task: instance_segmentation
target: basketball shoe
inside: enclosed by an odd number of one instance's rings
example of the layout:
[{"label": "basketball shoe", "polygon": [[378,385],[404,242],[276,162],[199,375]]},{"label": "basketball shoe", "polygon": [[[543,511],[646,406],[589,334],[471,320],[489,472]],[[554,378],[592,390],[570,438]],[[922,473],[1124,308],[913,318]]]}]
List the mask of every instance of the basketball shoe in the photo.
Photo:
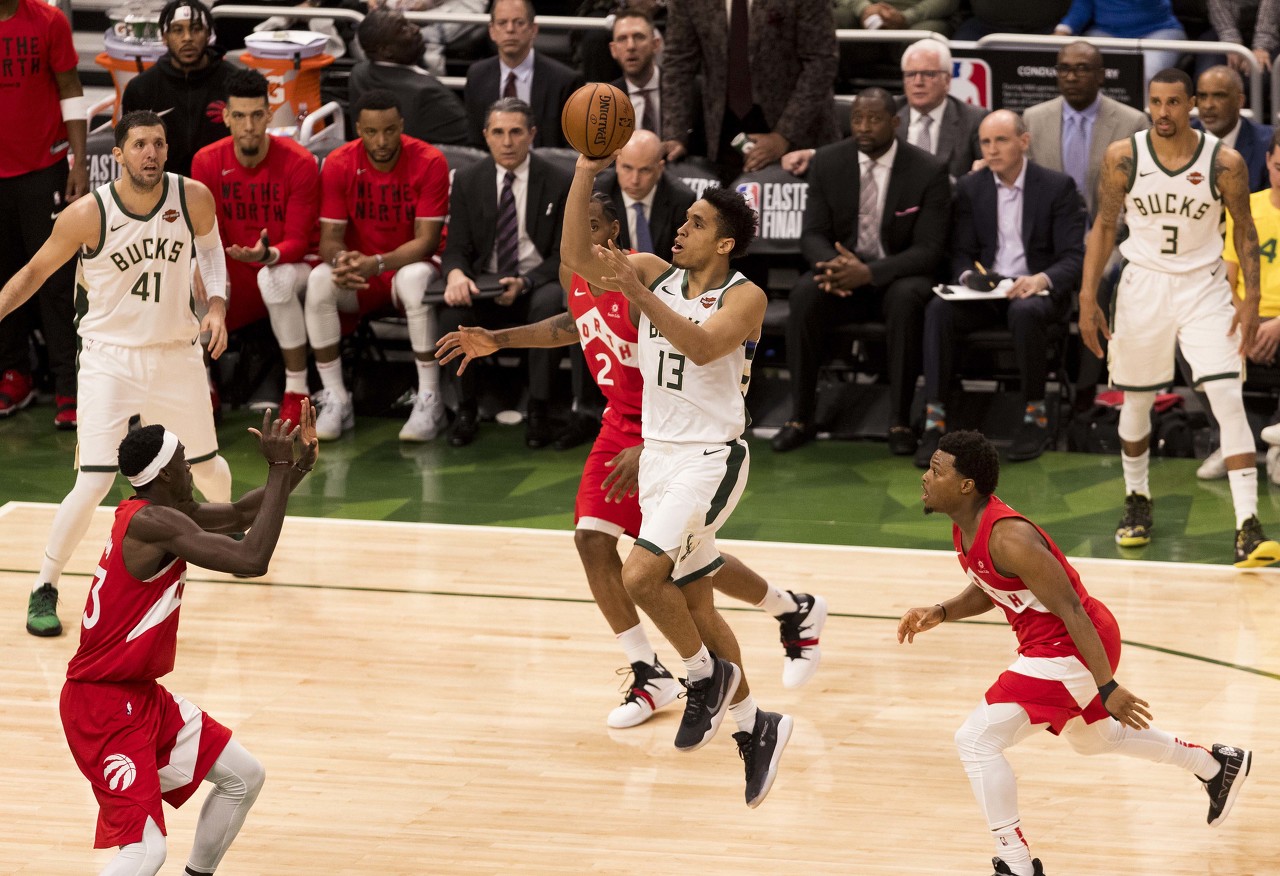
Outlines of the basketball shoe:
[{"label": "basketball shoe", "polygon": [[[994,868],[994,872],[993,876],[1011,876],[1012,871],[1006,863],[1001,859],[997,857],[992,859],[992,865]],[[1033,871],[1033,876],[1045,876],[1040,859],[1032,859]]]},{"label": "basketball shoe", "polygon": [[75,396],[69,396],[55,395],[55,402],[56,408],[54,420],[55,428],[61,431],[68,431],[77,429],[77,405]]},{"label": "basketball shoe", "polygon": [[1149,497],[1136,493],[1129,493],[1125,499],[1123,516],[1117,528],[1115,537],[1117,545],[1124,547],[1144,546],[1150,543],[1150,533],[1153,526],[1152,507],[1153,503]]},{"label": "basketball shoe", "polygon": [[715,735],[741,679],[741,671],[737,665],[711,654],[715,669],[710,677],[692,682],[680,678],[680,682],[686,689],[686,708],[675,739],[675,748],[684,751],[693,751],[705,745]]},{"label": "basketball shoe", "polygon": [[1236,530],[1235,547],[1235,568],[1251,568],[1267,566],[1280,561],[1280,544],[1268,538],[1263,532],[1258,518],[1254,515],[1247,519],[1240,529]]},{"label": "basketball shoe", "polygon": [[323,390],[314,397],[318,410],[316,422],[316,435],[319,440],[336,440],[343,432],[354,428],[355,421],[353,404],[349,396],[346,402],[340,402],[327,390]]},{"label": "basketball shoe", "polygon": [[444,406],[438,394],[431,392],[420,392],[415,395],[412,412],[399,433],[400,441],[427,442],[435,438],[447,423]]},{"label": "basketball shoe", "polygon": [[789,740],[793,727],[792,716],[758,710],[754,727],[751,732],[741,731],[734,733],[733,737],[738,746],[739,757],[744,761],[746,782],[745,797],[747,807],[756,808],[768,794],[774,781],[782,754]]},{"label": "basketball shoe", "polygon": [[607,727],[620,729],[636,726],[646,721],[659,709],[675,701],[680,691],[680,684],[655,656],[654,664],[650,664],[640,661],[631,664],[629,669],[619,670],[620,674],[627,673],[634,677],[623,703],[608,713]]},{"label": "basketball shoe", "polygon": [[301,419],[301,401],[309,397],[303,393],[284,392],[277,416],[280,420],[289,422],[295,426],[300,425]]},{"label": "basketball shoe", "polygon": [[827,604],[824,597],[789,592],[799,607],[796,611],[779,616],[780,636],[785,652],[783,683],[785,688],[797,688],[806,683],[817,671],[821,656],[819,638],[827,617]]},{"label": "basketball shoe", "polygon": [[1216,826],[1225,820],[1251,768],[1252,755],[1251,751],[1220,744],[1213,744],[1211,754],[1222,765],[1218,775],[1203,784],[1210,799],[1207,821],[1210,826]]},{"label": "basketball shoe", "polygon": [[6,370],[0,376],[0,417],[7,417],[31,404],[36,399],[36,391],[30,375],[22,373],[16,370]]},{"label": "basketball shoe", "polygon": [[45,583],[31,593],[29,599],[28,617],[26,628],[30,634],[41,637],[54,637],[61,634],[62,626],[57,615],[58,590],[50,583]]}]

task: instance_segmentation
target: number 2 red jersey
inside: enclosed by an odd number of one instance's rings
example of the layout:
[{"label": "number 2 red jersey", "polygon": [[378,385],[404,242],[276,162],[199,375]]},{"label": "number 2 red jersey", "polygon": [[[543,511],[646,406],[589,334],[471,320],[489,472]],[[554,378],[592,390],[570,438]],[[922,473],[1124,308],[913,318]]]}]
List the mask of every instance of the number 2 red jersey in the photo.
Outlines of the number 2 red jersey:
[{"label": "number 2 red jersey", "polygon": [[[1007,518],[1025,518],[993,495],[989,498],[976,536],[967,553],[963,549],[963,536],[959,526],[953,525],[953,540],[959,562],[973,584],[983,590],[992,601],[1003,610],[1019,641],[1018,653],[1033,657],[1051,657],[1074,656],[1083,660],[1061,619],[1042,604],[1020,578],[1007,578],[997,572],[989,552],[989,539],[994,523]],[[1104,605],[1090,596],[1081,582],[1078,574],[1048,535],[1032,522],[1054,557],[1063,568],[1086,613],[1098,629],[1115,623]]]},{"label": "number 2 red jersey", "polygon": [[597,298],[592,294],[586,281],[575,272],[572,277],[568,301],[569,310],[577,325],[585,360],[597,384],[608,402],[604,415],[604,420],[624,432],[637,435],[641,433],[640,417],[642,404],[643,382],[637,359],[638,330],[631,322],[627,299],[619,292],[606,290]]},{"label": "number 2 red jersey", "polygon": [[134,578],[125,565],[122,548],[128,528],[135,514],[151,502],[132,497],[118,506],[110,537],[95,573],[82,618],[80,644],[68,667],[68,680],[88,682],[153,681],[170,672],[174,665],[179,614],[185,583],[186,561],[176,557],[160,571],[145,581]]}]

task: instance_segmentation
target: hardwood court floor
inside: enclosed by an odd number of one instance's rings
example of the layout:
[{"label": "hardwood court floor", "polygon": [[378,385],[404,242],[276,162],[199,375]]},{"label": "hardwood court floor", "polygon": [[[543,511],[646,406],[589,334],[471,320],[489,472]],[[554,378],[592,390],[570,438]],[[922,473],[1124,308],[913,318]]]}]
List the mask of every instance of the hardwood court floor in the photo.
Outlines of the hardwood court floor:
[{"label": "hardwood court floor", "polygon": [[[593,605],[568,532],[289,518],[269,576],[259,583],[191,569],[176,670],[163,682],[226,722],[267,767],[267,785],[219,874],[544,874],[631,873],[989,874],[990,842],[951,742],[954,730],[1012,655],[1013,637],[1003,623],[950,624],[902,647],[893,639],[896,619],[903,609],[944,599],[964,583],[952,554],[937,552],[737,542],[728,547],[782,587],[824,593],[831,604],[820,673],[801,691],[784,691],[776,624],[757,610],[729,605],[759,704],[795,715],[796,731],[768,801],[748,811],[730,721],[704,750],[682,755],[671,746],[680,707],[670,707],[639,729],[608,731],[603,717],[619,699],[613,669],[624,662]],[[1151,703],[1159,725],[1192,741],[1237,743],[1255,749],[1255,769],[1226,825],[1207,829],[1205,796],[1191,776],[1172,768],[1115,757],[1084,759],[1045,733],[1013,750],[1027,835],[1051,876],[1280,874],[1280,598],[1280,576],[1213,567],[1085,560],[1078,563],[1088,587],[1116,612],[1127,642],[1119,678]],[[0,873],[71,874],[95,873],[112,852],[91,850],[95,805],[65,746],[55,708],[92,571],[109,527],[110,509],[100,509],[63,582],[60,614],[71,633],[53,641],[28,637],[17,622],[54,507],[12,503],[0,509],[0,526],[13,549],[0,560],[6,619],[0,643]],[[192,802],[169,819],[169,874],[184,866],[198,809]],[[659,655],[679,665],[662,642]]]}]

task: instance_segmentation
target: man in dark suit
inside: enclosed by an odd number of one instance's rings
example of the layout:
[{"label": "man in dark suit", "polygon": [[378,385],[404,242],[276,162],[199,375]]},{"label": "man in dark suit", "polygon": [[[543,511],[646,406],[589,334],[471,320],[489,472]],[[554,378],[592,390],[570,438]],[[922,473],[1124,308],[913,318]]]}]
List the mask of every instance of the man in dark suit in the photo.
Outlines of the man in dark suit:
[{"label": "man in dark suit", "polygon": [[677,230],[684,223],[687,211],[698,198],[693,190],[666,172],[661,143],[651,131],[637,130],[628,143],[618,154],[614,169],[607,170],[597,178],[596,188],[610,196],[617,208],[621,227],[619,240],[621,248],[654,253],[669,259]]},{"label": "man in dark suit", "polygon": [[926,427],[915,457],[916,466],[927,468],[946,426],[945,402],[952,384],[958,348],[967,333],[983,328],[1007,325],[1012,333],[1025,399],[1024,413],[1008,458],[1015,461],[1035,459],[1043,453],[1050,437],[1045,403],[1046,353],[1053,324],[1066,329],[1073,293],[1080,285],[1084,255],[1085,205],[1072,177],[1044,168],[1026,159],[1030,138],[1022,118],[1010,111],[999,110],[986,117],[978,130],[986,168],[961,178],[957,183],[953,222],[951,281],[990,292],[1005,278],[1011,282],[1001,298],[989,301],[949,301],[936,296],[927,306],[924,336]]},{"label": "man in dark suit", "polygon": [[[448,247],[442,257],[447,289],[439,316],[440,335],[457,330],[460,325],[503,326],[537,322],[566,310],[558,278],[560,237],[564,206],[572,180],[571,175],[529,151],[536,134],[530,107],[515,98],[502,98],[493,104],[485,122],[485,135],[491,155],[456,175],[451,191]],[[546,446],[552,439],[546,408],[550,394],[554,361],[549,350],[531,350],[528,357],[529,391],[526,444],[534,449]],[[478,412],[474,370],[469,369],[458,377],[459,412],[448,439],[452,446],[466,446],[476,437]],[[482,298],[476,279],[483,275],[495,276],[503,291],[495,298]]]},{"label": "man in dark suit", "polygon": [[423,56],[424,42],[420,29],[395,10],[380,7],[369,12],[358,26],[358,37],[367,59],[356,64],[349,78],[350,99],[354,105],[361,94],[375,90],[387,90],[396,95],[402,107],[405,133],[433,144],[465,145],[468,135],[466,111],[456,94],[441,84],[434,75],[418,66]]},{"label": "man in dark suit", "polygon": [[899,111],[898,137],[903,141],[923,149],[944,162],[952,178],[958,178],[968,173],[980,155],[976,129],[987,111],[965,103],[949,95],[952,72],[952,58],[947,44],[936,39],[924,39],[910,45],[901,58],[905,103]]},{"label": "man in dark suit", "polygon": [[498,48],[498,56],[474,62],[469,69],[464,90],[464,100],[469,120],[471,144],[480,148],[486,145],[484,127],[489,107],[501,97],[518,98],[530,106],[538,133],[533,145],[537,147],[568,147],[560,125],[561,110],[572,93],[584,83],[580,74],[564,64],[534,52],[533,43],[539,29],[534,20],[535,11],[531,0],[496,0],[490,13],[489,36]]},{"label": "man in dark suit", "polygon": [[[687,153],[694,124],[694,106],[689,100],[697,74],[702,73],[702,106],[708,157],[717,163],[722,180],[735,179],[741,171],[754,172],[780,159],[788,150],[821,146],[836,137],[831,109],[838,58],[831,3],[825,0],[730,0],[728,14],[725,0],[671,0],[668,6],[668,30],[665,41],[662,84],[663,135],[667,161],[678,161]],[[736,135],[745,134],[753,145],[744,156],[730,144]]]},{"label": "man in dark suit", "polygon": [[1228,146],[1238,151],[1245,162],[1249,176],[1249,191],[1254,192],[1267,188],[1269,184],[1266,161],[1272,133],[1271,127],[1255,123],[1240,114],[1244,103],[1243,82],[1239,73],[1224,64],[1208,68],[1197,80],[1196,104],[1199,111],[1199,119],[1192,123],[1194,127],[1206,129]]},{"label": "man in dark suit", "polygon": [[662,42],[656,33],[651,16],[647,12],[629,7],[615,16],[609,46],[610,54],[622,69],[623,75],[611,83],[628,94],[636,113],[636,128],[652,131],[661,137],[661,72],[655,58]]},{"label": "man in dark suit", "polygon": [[858,94],[851,112],[852,139],[819,148],[810,163],[808,195],[800,247],[815,272],[802,278],[791,291],[785,353],[791,370],[793,417],[772,440],[775,451],[790,451],[811,440],[815,432],[817,372],[827,331],[843,323],[881,321],[886,323],[890,393],[890,450],[898,455],[913,453],[917,444],[910,424],[910,406],[920,365],[924,313],[946,242],[950,211],[950,182],[943,162],[896,138],[899,121],[892,96],[882,88],[869,88]]}]

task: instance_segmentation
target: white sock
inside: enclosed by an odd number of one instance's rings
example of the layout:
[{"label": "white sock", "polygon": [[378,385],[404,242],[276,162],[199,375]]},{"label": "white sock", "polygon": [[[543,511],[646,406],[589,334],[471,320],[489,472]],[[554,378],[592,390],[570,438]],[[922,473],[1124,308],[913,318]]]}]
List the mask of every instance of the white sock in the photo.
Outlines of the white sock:
[{"label": "white sock", "polygon": [[297,371],[285,370],[285,393],[308,394],[307,372],[305,368],[303,370]]},{"label": "white sock", "polygon": [[439,389],[439,368],[437,363],[434,359],[428,360],[415,359],[420,394],[437,393]]},{"label": "white sock", "polygon": [[651,665],[656,663],[656,652],[649,641],[642,623],[637,625],[617,635],[616,638],[623,649],[628,663],[642,662]]},{"label": "white sock", "polygon": [[738,727],[740,731],[750,733],[754,730],[758,709],[751,695],[747,695],[742,701],[729,707],[729,713]]},{"label": "white sock", "polygon": [[712,676],[714,668],[714,662],[704,643],[695,655],[689,658],[682,658],[690,682],[698,681]]},{"label": "white sock", "polygon": [[767,613],[775,617],[797,611],[799,607],[790,592],[781,590],[768,584],[766,594],[760,602],[756,603],[756,607],[763,609]]},{"label": "white sock", "polygon": [[329,362],[317,362],[317,369],[320,375],[324,388],[332,394],[338,403],[345,404],[350,400],[349,394],[345,386],[342,373],[342,362],[340,356]]},{"label": "white sock", "polygon": [[1150,497],[1150,491],[1148,475],[1150,454],[1149,450],[1138,456],[1129,456],[1122,451],[1121,455],[1126,495],[1136,493],[1143,496]]},{"label": "white sock", "polygon": [[995,855],[1005,862],[1015,876],[1033,876],[1034,872],[1030,851],[1020,827],[1020,818],[1007,825],[990,829],[995,842]]},{"label": "white sock", "polygon": [[1236,517],[1236,529],[1242,528],[1244,522],[1257,513],[1257,467],[1250,465],[1244,468],[1228,470],[1228,477],[1234,510]]}]

